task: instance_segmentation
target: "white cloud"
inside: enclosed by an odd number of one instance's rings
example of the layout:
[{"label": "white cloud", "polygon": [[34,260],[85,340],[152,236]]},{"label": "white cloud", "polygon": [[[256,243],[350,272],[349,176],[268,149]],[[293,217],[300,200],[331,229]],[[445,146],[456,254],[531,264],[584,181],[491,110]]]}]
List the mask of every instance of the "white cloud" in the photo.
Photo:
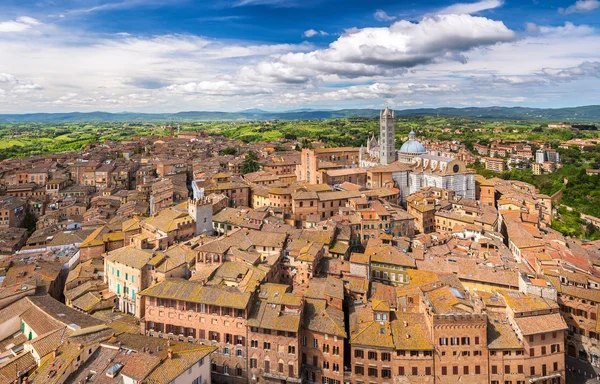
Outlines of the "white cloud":
[{"label": "white cloud", "polygon": [[565,14],[590,12],[596,9],[600,8],[600,0],[578,0],[572,5],[566,8],[559,8],[559,12]]},{"label": "white cloud", "polygon": [[386,22],[392,21],[396,19],[397,19],[397,17],[388,15],[384,10],[378,9],[373,15],[376,20]]},{"label": "white cloud", "polygon": [[12,75],[5,73],[0,73],[0,89],[5,93],[19,94],[28,93],[32,91],[38,91],[44,88],[40,85],[28,80],[23,80],[19,79]]},{"label": "white cloud", "polygon": [[526,22],[525,25],[526,31],[529,33],[538,33],[541,31],[539,26],[536,24],[532,22]]},{"label": "white cloud", "polygon": [[[398,21],[387,27],[349,29],[327,46],[319,49],[307,42],[300,44],[259,44],[252,42],[213,39],[191,35],[138,36],[134,34],[97,35],[66,27],[64,23],[36,25],[29,19],[13,19],[43,33],[2,33],[0,49],[3,58],[0,76],[0,112],[34,111],[108,110],[119,111],[238,110],[263,105],[268,109],[307,106],[315,108],[333,108],[378,106],[384,103],[401,107],[420,105],[432,106],[481,105],[523,103],[552,103],[589,104],[600,98],[600,33],[592,26],[567,23],[561,26],[526,24],[527,33],[519,37],[501,22],[479,16],[448,14],[427,16],[418,22]],[[325,32],[315,29],[310,33],[314,37]]]},{"label": "white cloud", "polygon": [[242,71],[245,76],[257,78],[265,77],[267,81],[297,83],[306,82],[318,75],[336,75],[343,78],[354,78],[366,76],[394,76],[402,74],[409,68],[437,61],[457,60],[465,63],[464,53],[475,47],[493,45],[500,42],[507,42],[516,39],[516,34],[500,22],[481,17],[449,14],[437,16],[427,16],[417,23],[402,20],[384,28],[369,28],[349,30],[326,48],[306,53],[293,53],[282,55],[274,59],[258,64],[254,68],[246,67]]},{"label": "white cloud", "polygon": [[232,96],[239,95],[249,95],[268,94],[273,92],[270,89],[249,84],[245,85],[235,83],[230,80],[218,80],[212,81],[191,82],[183,84],[174,84],[164,88],[166,91],[171,92],[185,94],[196,94]]},{"label": "white cloud", "polygon": [[313,37],[317,35],[326,36],[329,34],[325,31],[320,30],[318,31],[314,29],[308,29],[310,30],[306,30],[303,34],[303,36],[309,38]]},{"label": "white cloud", "polygon": [[5,32],[3,33],[16,32],[22,32],[30,29],[34,26],[42,24],[37,20],[33,18],[25,16],[21,16],[23,17],[19,17],[15,20],[0,22],[0,33]]},{"label": "white cloud", "polygon": [[483,0],[478,2],[472,3],[457,3],[445,8],[438,12],[440,14],[472,14],[500,7],[504,4],[504,0]]},{"label": "white cloud", "polygon": [[577,66],[565,68],[555,69],[557,68],[545,68],[541,71],[544,75],[551,79],[559,81],[570,81],[575,80],[579,78],[586,77],[596,77],[600,78],[600,61],[586,61]]}]

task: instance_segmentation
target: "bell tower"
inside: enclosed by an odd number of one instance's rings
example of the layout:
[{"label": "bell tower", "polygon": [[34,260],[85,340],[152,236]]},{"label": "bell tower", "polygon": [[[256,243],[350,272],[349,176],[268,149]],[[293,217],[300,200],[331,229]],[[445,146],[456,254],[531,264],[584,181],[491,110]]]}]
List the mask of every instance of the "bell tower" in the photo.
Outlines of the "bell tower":
[{"label": "bell tower", "polygon": [[380,164],[386,165],[396,161],[394,120],[395,118],[394,111],[390,111],[387,106],[385,110],[380,112],[380,139],[379,137]]}]

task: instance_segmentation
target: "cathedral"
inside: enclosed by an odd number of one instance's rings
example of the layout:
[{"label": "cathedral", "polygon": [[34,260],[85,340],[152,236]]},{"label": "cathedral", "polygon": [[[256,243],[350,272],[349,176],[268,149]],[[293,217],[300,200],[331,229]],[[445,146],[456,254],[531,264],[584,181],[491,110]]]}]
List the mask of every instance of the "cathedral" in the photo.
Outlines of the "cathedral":
[{"label": "cathedral", "polygon": [[409,195],[418,192],[421,188],[434,187],[446,189],[454,191],[457,196],[473,199],[475,198],[475,182],[474,173],[466,168],[465,162],[448,157],[429,154],[423,145],[417,138],[414,131],[409,132],[407,141],[403,143],[400,150],[396,152],[395,147],[394,124],[394,113],[387,108],[380,112],[380,135],[378,141],[373,134],[367,141],[366,147],[361,146],[359,163],[361,168],[376,169],[380,172],[384,169],[388,169],[396,187],[400,190],[400,200],[404,203]]},{"label": "cathedral", "polygon": [[372,167],[379,165],[386,165],[395,162],[397,159],[395,147],[395,136],[394,111],[390,111],[388,107],[384,111],[380,111],[380,128],[379,141],[373,136],[367,140],[366,148],[361,146],[360,153],[360,166],[365,168]]}]

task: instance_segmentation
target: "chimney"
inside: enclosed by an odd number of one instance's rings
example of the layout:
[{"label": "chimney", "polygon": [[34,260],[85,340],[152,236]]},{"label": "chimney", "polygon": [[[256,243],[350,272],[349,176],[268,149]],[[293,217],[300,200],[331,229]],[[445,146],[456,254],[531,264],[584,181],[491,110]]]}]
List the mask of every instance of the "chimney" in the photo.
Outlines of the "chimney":
[{"label": "chimney", "polygon": [[169,360],[172,360],[173,358],[173,353],[172,349],[169,348],[168,350],[168,354],[167,355]]}]

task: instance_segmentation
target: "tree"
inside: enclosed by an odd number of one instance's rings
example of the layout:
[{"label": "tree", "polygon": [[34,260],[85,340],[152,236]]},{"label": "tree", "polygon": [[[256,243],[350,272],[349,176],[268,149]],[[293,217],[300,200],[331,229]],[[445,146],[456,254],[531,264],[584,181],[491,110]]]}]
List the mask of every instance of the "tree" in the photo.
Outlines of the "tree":
[{"label": "tree", "polygon": [[257,154],[253,151],[249,151],[246,155],[243,162],[241,171],[242,175],[258,171],[260,168],[260,166],[258,162],[258,158]]},{"label": "tree", "polygon": [[36,227],[36,224],[37,220],[34,214],[29,211],[27,211],[24,216],[23,222],[22,223],[22,227],[27,229],[29,234],[31,234],[35,231]]},{"label": "tree", "polygon": [[238,152],[237,151],[236,149],[232,147],[227,147],[229,148],[226,148],[222,151],[223,155],[234,155]]}]

